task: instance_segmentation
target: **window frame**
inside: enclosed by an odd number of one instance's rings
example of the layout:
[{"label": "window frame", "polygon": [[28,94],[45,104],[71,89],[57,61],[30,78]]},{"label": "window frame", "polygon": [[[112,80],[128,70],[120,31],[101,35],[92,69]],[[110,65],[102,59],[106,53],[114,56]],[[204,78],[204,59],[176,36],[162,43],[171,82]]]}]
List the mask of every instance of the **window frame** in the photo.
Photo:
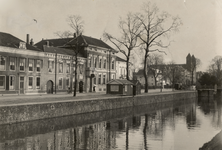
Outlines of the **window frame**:
[{"label": "window frame", "polygon": [[[33,89],[33,85],[34,79],[33,81],[33,76],[29,76],[28,79],[28,89]],[[32,85],[30,87],[30,79],[32,79]]]},{"label": "window frame", "polygon": [[[19,58],[19,71],[24,72],[25,72],[25,67],[26,59],[24,58]],[[23,67],[22,65],[21,66],[22,62],[21,60],[25,60],[23,62]],[[21,68],[22,66],[23,68],[23,70],[21,70]]]},{"label": "window frame", "polygon": [[[38,59],[36,61],[36,72],[37,72],[41,72],[42,60]],[[39,66],[39,71],[38,70],[38,61],[40,63]]]},{"label": "window frame", "polygon": [[[34,59],[29,59],[28,60],[28,70],[29,72],[33,72],[34,70]],[[30,70],[30,61],[32,60],[32,70]]]},{"label": "window frame", "polygon": [[[58,89],[63,89],[63,78],[61,77],[58,78],[59,80],[58,84],[59,82],[58,86]],[[60,83],[60,78],[61,80],[61,86]]]},{"label": "window frame", "polygon": [[101,79],[102,77],[100,73],[98,76],[98,84],[103,84],[101,83]]},{"label": "window frame", "polygon": [[[36,79],[36,89],[40,89],[41,84],[41,80],[40,76],[37,76]],[[37,85],[38,81],[37,79],[39,78],[39,86]]]},{"label": "window frame", "polygon": [[[9,57],[9,70],[11,71],[15,71],[16,69],[16,57],[11,57]],[[10,64],[13,63],[12,61],[11,63],[11,59],[12,59],[14,58],[14,65],[14,69],[11,69],[11,67],[12,65]]]},{"label": "window frame", "polygon": [[4,85],[1,87],[0,85],[0,91],[2,91],[6,90],[6,75],[0,75],[0,77],[4,77],[2,82],[3,82]]},{"label": "window frame", "polygon": [[[59,73],[63,73],[63,62],[59,62],[59,68],[58,67]],[[60,66],[62,66],[62,70],[60,67]],[[60,69],[61,69],[61,70],[60,71]]]},{"label": "window frame", "polygon": [[[1,64],[2,61],[0,61],[0,71],[5,71],[6,70],[6,61],[7,61],[5,56],[0,55],[0,59],[3,58],[4,58],[5,63],[4,61],[5,64],[3,65],[2,65]],[[3,69],[1,69],[1,67],[2,66],[3,66],[2,68],[5,68]]]}]

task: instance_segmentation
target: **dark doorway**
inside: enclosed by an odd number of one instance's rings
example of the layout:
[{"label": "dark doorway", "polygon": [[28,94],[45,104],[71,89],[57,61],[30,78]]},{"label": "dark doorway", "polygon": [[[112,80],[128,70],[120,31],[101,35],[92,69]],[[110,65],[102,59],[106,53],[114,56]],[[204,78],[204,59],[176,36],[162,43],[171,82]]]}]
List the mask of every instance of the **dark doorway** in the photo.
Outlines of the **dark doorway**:
[{"label": "dark doorway", "polygon": [[53,83],[50,79],[47,83],[47,94],[53,94]]},{"label": "dark doorway", "polygon": [[79,92],[82,93],[83,91],[83,81],[80,81],[79,84]]},{"label": "dark doorway", "polygon": [[24,76],[20,76],[20,94],[24,94]]}]

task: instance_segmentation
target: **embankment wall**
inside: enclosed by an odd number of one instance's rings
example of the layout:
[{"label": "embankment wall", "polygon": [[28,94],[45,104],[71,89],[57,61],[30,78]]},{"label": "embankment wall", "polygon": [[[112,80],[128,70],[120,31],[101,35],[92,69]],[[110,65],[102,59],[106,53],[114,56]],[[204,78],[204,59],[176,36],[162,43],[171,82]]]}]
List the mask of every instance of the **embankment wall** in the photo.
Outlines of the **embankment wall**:
[{"label": "embankment wall", "polygon": [[119,97],[111,98],[106,98],[94,99],[78,101],[70,101],[54,102],[46,103],[30,104],[24,105],[4,106],[0,107],[0,124],[13,124],[11,123],[30,121],[42,119],[58,117],[71,115],[87,113],[108,110],[117,109],[121,108],[137,106],[144,105],[159,103],[176,100],[184,100],[197,97],[197,93],[194,91],[190,92],[172,93],[145,95],[138,95],[134,97],[130,96]]}]

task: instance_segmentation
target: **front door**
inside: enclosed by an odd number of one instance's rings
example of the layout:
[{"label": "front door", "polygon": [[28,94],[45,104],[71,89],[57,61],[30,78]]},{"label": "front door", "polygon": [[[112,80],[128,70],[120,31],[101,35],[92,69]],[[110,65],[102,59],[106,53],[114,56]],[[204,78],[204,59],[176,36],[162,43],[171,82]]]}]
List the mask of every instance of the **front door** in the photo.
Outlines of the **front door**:
[{"label": "front door", "polygon": [[24,94],[24,76],[20,76],[20,94]]},{"label": "front door", "polygon": [[53,83],[50,79],[47,83],[47,94],[53,94]]}]

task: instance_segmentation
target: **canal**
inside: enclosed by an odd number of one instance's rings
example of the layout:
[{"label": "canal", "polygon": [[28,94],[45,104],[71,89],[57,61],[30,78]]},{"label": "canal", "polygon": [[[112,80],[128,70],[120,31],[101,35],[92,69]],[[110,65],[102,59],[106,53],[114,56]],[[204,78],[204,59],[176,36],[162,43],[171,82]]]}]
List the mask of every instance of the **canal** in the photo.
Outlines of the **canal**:
[{"label": "canal", "polygon": [[38,150],[116,150],[143,150],[141,149],[150,150],[198,150],[205,143],[211,140],[215,135],[221,131],[221,111],[222,107],[220,103],[214,100],[200,101],[197,99],[183,99],[181,100],[155,104],[111,110],[69,116],[21,123],[5,125],[0,125],[0,149],[3,150],[13,149]]}]

